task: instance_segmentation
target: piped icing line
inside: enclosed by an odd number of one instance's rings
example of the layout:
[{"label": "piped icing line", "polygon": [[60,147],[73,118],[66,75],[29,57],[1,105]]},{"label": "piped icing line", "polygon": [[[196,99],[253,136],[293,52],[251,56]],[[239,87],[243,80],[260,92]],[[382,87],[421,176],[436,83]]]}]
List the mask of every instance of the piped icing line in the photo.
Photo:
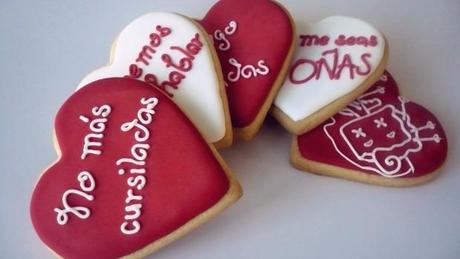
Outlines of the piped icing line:
[{"label": "piped icing line", "polygon": [[236,32],[237,28],[238,27],[237,22],[232,20],[228,24],[223,30],[217,29],[214,32],[211,36],[211,39],[214,39],[218,44],[218,49],[222,51],[227,51],[231,48],[231,44],[228,38],[227,37],[232,35]]},{"label": "piped icing line", "polygon": [[150,137],[150,132],[147,126],[152,123],[155,112],[155,108],[158,103],[158,99],[154,97],[148,98],[141,98],[140,103],[144,106],[138,110],[137,117],[131,121],[123,123],[120,128],[122,132],[133,132],[133,136],[136,143],[131,148],[131,157],[125,157],[118,159],[115,163],[119,168],[118,175],[123,176],[129,171],[129,176],[126,181],[129,188],[127,191],[127,197],[125,200],[125,209],[126,213],[123,221],[120,226],[120,231],[126,235],[133,235],[138,233],[141,229],[140,218],[142,213],[141,210],[143,206],[141,202],[144,197],[138,193],[142,191],[147,183],[147,179],[145,175],[147,171],[145,167],[141,168],[130,168],[137,166],[145,166],[148,155],[148,150],[150,149],[150,145],[146,143]]},{"label": "piped icing line", "polygon": [[[60,256],[66,258],[115,258],[151,253],[189,232],[233,203],[241,194],[238,183],[214,148],[206,142],[198,130],[166,94],[137,80],[121,78],[110,78],[96,81],[74,93],[63,105],[56,116],[55,129],[59,159],[41,175],[33,191],[30,208],[32,223],[37,233],[44,243]],[[97,154],[89,153],[81,160],[81,154],[85,151],[83,139],[95,130],[104,131],[103,139],[90,139],[101,144],[86,149],[101,151]],[[108,120],[94,122],[94,127],[90,127],[91,122],[100,119]]]},{"label": "piped icing line", "polygon": [[[248,79],[256,77],[268,75],[270,71],[267,62],[263,59],[258,60],[255,65],[248,64],[244,65],[239,62],[236,57],[229,57],[226,62],[231,65],[231,70],[230,68],[225,77],[226,80],[225,85],[228,87],[232,86],[232,83],[238,82],[240,80],[244,79]],[[237,32],[238,27],[238,23],[232,19],[225,28],[221,29],[216,29],[210,36],[217,44],[219,50],[223,52],[229,51],[232,47],[231,40],[231,36]]]},{"label": "piped icing line", "polygon": [[81,156],[82,160],[86,159],[89,155],[96,155],[98,156],[102,154],[102,150],[100,149],[102,146],[102,142],[101,142],[104,137],[103,133],[106,128],[106,124],[108,120],[108,117],[111,111],[111,107],[106,104],[99,107],[94,107],[91,111],[93,116],[99,116],[91,120],[84,115],[80,115],[79,118],[83,123],[89,124],[89,128],[91,132],[87,134],[84,138],[83,148]]},{"label": "piped icing line", "polygon": [[[400,178],[410,178],[424,176],[435,171],[444,160],[447,152],[447,145],[444,132],[436,118],[424,108],[399,95],[397,86],[387,71],[378,82],[370,89],[320,126],[297,137],[299,151],[305,160],[324,164],[376,175],[389,179]],[[310,146],[318,147],[318,151],[314,152]],[[424,157],[424,153],[432,155]],[[322,169],[311,169],[320,171]]]},{"label": "piped icing line", "polygon": [[333,16],[322,20],[315,24],[308,26],[306,30],[299,34],[299,45],[286,79],[275,100],[275,106],[279,109],[293,121],[297,122],[308,117],[335,100],[359,87],[377,68],[383,59],[386,45],[383,35],[371,25],[365,22],[351,17]]},{"label": "piped icing line", "polygon": [[[397,177],[406,175],[415,171],[414,166],[408,158],[408,154],[419,152],[423,146],[418,137],[418,130],[416,133],[416,127],[411,124],[409,115],[405,112],[405,104],[409,102],[407,99],[398,98],[401,102],[401,111],[395,106],[387,104],[378,109],[374,110],[363,116],[359,116],[342,125],[339,130],[341,138],[349,147],[353,154],[358,160],[355,160],[346,155],[339,149],[335,143],[336,139],[329,132],[328,127],[332,127],[336,124],[334,119],[323,127],[325,133],[330,139],[337,151],[342,157],[361,169],[373,171],[385,177]],[[370,117],[379,116],[379,113],[383,115],[386,110],[390,110],[392,117],[398,122],[401,127],[399,130],[406,135],[406,139],[399,143],[397,143],[385,148],[381,147],[375,147],[372,151],[361,154],[355,149],[355,146],[346,134],[346,130],[349,125],[358,124],[360,120],[365,120]],[[396,150],[408,145],[411,141],[417,143],[416,147],[408,148],[404,153],[397,156],[393,155],[389,155],[385,158],[383,163],[377,159],[376,153],[385,150],[391,151]],[[356,129],[351,130],[355,138],[366,137],[366,135],[359,127],[361,135],[356,134]],[[404,160],[409,166],[408,170],[400,172]],[[375,166],[364,166],[358,161],[362,161],[373,164]],[[376,124],[375,128],[379,128],[380,124]],[[408,131],[415,133],[413,137]],[[405,128],[410,127],[409,131]]]},{"label": "piped icing line", "polygon": [[94,201],[94,195],[90,194],[96,187],[95,181],[93,177],[90,172],[86,171],[81,171],[77,177],[79,184],[80,189],[70,189],[64,192],[62,199],[63,209],[59,208],[55,208],[54,210],[57,214],[56,220],[59,225],[63,225],[67,224],[69,217],[67,214],[70,213],[77,217],[81,219],[86,219],[90,217],[91,213],[90,209],[86,207],[82,206],[73,206],[69,205],[68,201],[68,197],[72,195],[76,195],[81,197],[89,201]]},{"label": "piped icing line", "polygon": [[284,78],[294,50],[294,25],[291,17],[287,10],[277,2],[269,0],[255,0],[251,1],[239,0],[220,0],[210,8],[204,18],[199,21],[213,40],[223,71],[231,116],[235,134],[239,139],[248,140],[256,135],[271,106]]}]

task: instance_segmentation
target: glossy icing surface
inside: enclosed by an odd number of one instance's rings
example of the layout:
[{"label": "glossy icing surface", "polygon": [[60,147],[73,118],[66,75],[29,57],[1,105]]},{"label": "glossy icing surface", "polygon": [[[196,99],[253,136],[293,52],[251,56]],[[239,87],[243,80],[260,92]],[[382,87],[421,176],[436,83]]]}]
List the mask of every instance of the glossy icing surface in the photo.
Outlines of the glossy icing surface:
[{"label": "glossy icing surface", "polygon": [[34,190],[30,206],[33,225],[41,239],[58,254],[66,258],[113,258],[130,254],[172,232],[214,205],[224,196],[230,185],[223,169],[206,142],[193,125],[174,103],[162,93],[142,82],[132,79],[112,78],[94,82],[76,92],[63,104],[56,117],[55,130],[61,153],[60,159],[43,173]]},{"label": "glossy icing surface", "polygon": [[293,38],[293,31],[289,16],[280,6],[270,0],[221,0],[214,5],[200,22],[214,40],[214,44],[218,53],[227,86],[226,88],[229,101],[230,111],[233,127],[242,128],[251,124],[258,114],[279,74],[290,49]]}]

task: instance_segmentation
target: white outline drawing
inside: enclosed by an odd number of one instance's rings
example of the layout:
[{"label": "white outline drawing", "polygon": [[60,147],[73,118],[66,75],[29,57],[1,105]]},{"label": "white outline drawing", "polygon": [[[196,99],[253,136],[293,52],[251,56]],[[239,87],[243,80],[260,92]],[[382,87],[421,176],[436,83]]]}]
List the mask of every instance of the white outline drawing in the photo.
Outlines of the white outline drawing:
[{"label": "white outline drawing", "polygon": [[[417,127],[412,124],[410,115],[406,113],[406,104],[411,101],[399,95],[398,99],[401,105],[399,109],[394,105],[390,104],[383,104],[379,96],[385,93],[385,88],[381,85],[374,90],[366,93],[350,104],[335,116],[330,119],[331,120],[322,127],[325,133],[331,141],[336,151],[345,159],[357,167],[367,171],[371,171],[379,174],[385,177],[393,178],[403,176],[414,172],[415,168],[409,157],[409,154],[419,152],[423,147],[423,142],[434,142],[439,143],[441,139],[438,134],[434,133],[432,137],[420,137],[420,131],[435,130],[436,126],[432,121],[428,121],[424,126]],[[385,134],[387,142],[392,144],[385,147],[373,146],[378,141],[371,138],[363,143],[363,146],[372,151],[360,151],[353,145],[352,140],[359,138],[366,138],[366,134],[360,126],[360,122],[370,117],[374,118],[373,125],[377,128],[386,128],[389,120],[396,121],[402,134],[397,139],[395,130]],[[338,130],[341,138],[334,138],[330,132],[337,132],[336,121],[335,117],[340,115],[351,119],[342,124]],[[387,76],[383,75],[380,81],[387,81]],[[350,150],[352,154],[346,155]],[[390,113],[390,117],[384,115]]]}]

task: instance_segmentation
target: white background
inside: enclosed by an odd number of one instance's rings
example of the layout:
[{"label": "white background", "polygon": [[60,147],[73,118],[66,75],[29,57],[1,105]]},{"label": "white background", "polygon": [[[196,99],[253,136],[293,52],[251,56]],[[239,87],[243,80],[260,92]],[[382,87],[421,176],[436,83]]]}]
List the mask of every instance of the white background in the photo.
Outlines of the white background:
[{"label": "white background", "polygon": [[[428,107],[439,117],[449,138],[449,156],[440,177],[433,182],[414,188],[384,188],[303,173],[292,168],[288,161],[290,136],[270,118],[257,138],[250,142],[238,144],[222,153],[224,157],[239,178],[245,192],[241,200],[218,217],[156,254],[154,258],[249,258],[460,258],[460,205],[459,112],[460,86],[457,79],[460,72],[460,1],[384,1],[380,0],[352,1],[287,1],[282,1],[298,22],[313,22],[327,16],[336,14],[353,16],[366,20],[382,30],[389,40],[390,50],[389,67],[407,97]],[[52,135],[54,115],[85,74],[107,62],[112,41],[119,31],[134,18],[151,11],[173,11],[201,18],[214,0],[192,1],[155,0],[135,1],[35,1],[13,0],[0,2],[0,170],[2,177],[0,184],[0,258],[52,258],[53,256],[37,237],[30,222],[28,208],[34,183],[43,169],[56,158],[52,142]]]}]

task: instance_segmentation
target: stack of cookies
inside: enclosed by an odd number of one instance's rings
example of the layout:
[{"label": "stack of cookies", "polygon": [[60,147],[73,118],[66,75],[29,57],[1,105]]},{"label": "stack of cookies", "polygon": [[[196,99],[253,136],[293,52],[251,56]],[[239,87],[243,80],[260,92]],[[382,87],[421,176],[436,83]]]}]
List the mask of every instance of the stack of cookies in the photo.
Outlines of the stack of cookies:
[{"label": "stack of cookies", "polygon": [[112,47],[109,64],[86,75],[73,94],[64,103],[57,114],[55,122],[55,141],[59,159],[42,174],[35,187],[31,202],[31,218],[39,237],[59,256],[67,258],[93,258],[144,257],[191,231],[237,201],[242,194],[239,182],[216,150],[230,146],[237,140],[250,140],[255,137],[268,114],[274,116],[284,128],[292,134],[291,163],[303,171],[385,186],[409,186],[426,182],[437,175],[447,155],[447,139],[440,123],[428,110],[400,95],[397,83],[386,69],[389,56],[389,44],[382,33],[370,24],[359,19],[341,16],[328,17],[314,24],[296,27],[288,11],[278,3],[268,0],[221,0],[212,7],[203,19],[197,20],[175,13],[149,13],[134,20],[118,35]]}]

